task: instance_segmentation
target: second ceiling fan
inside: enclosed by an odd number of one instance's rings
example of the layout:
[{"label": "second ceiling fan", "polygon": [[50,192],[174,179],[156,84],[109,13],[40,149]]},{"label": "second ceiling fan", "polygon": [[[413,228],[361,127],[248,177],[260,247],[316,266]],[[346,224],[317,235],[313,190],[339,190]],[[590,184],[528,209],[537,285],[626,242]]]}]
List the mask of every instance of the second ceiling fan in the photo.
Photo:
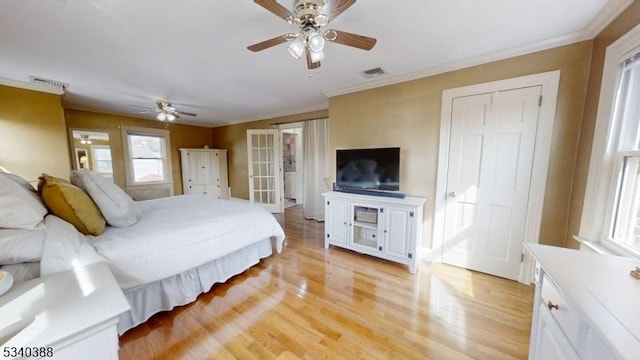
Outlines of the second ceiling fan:
[{"label": "second ceiling fan", "polygon": [[249,50],[256,52],[290,41],[288,48],[289,52],[294,58],[299,59],[304,55],[306,57],[308,69],[315,69],[320,67],[321,61],[325,58],[324,51],[325,41],[332,42],[365,50],[371,50],[378,41],[374,38],[332,29],[322,31],[322,27],[326,25],[354,4],[357,0],[294,0],[292,12],[274,0],[254,0],[254,2],[290,23],[299,26],[299,33],[289,33],[248,46]]}]

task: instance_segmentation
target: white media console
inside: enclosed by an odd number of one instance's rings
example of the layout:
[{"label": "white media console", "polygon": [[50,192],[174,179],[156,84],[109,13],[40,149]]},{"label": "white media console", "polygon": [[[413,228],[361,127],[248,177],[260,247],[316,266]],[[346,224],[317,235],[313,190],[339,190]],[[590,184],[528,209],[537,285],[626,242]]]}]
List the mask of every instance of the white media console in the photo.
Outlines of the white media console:
[{"label": "white media console", "polygon": [[325,201],[325,249],[332,245],[337,246],[373,256],[408,265],[411,273],[415,273],[420,257],[420,252],[422,232],[423,206],[426,201],[425,198],[407,196],[403,198],[395,198],[355,194],[332,191],[323,194]]}]

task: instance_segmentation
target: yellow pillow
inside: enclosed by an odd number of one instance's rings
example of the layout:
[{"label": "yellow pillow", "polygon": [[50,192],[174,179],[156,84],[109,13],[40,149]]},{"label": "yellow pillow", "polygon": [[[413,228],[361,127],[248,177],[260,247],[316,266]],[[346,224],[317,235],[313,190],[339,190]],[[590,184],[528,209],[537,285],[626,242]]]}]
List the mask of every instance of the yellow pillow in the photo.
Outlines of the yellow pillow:
[{"label": "yellow pillow", "polygon": [[86,235],[99,235],[104,232],[106,223],[104,218],[96,205],[90,197],[80,188],[64,180],[43,174],[39,179],[38,188],[40,192],[42,200],[50,212],[75,226],[77,230]]}]

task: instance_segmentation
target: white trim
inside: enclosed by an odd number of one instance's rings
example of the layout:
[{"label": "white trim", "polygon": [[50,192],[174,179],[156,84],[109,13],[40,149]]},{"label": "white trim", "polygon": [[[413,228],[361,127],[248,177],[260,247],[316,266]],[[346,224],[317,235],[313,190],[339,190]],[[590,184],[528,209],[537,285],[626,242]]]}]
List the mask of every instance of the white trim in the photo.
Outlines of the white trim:
[{"label": "white trim", "polygon": [[[295,115],[324,110],[329,110],[328,100],[322,103],[306,107],[289,110],[285,110],[278,112],[271,113],[246,119],[234,119],[225,121],[220,124],[205,124],[200,126],[208,126],[212,128],[232,125],[263,120],[272,119],[288,116]],[[328,115],[320,117],[321,118],[328,117]],[[302,119],[300,121],[304,121],[307,119]]]},{"label": "white trim", "polygon": [[586,39],[590,39],[594,38],[599,34],[615,19],[635,1],[633,0],[619,0],[615,1],[608,1],[605,6],[589,24],[586,28],[582,31],[586,37]]},{"label": "white trim", "polygon": [[65,93],[64,90],[57,87],[47,85],[38,83],[25,82],[21,81],[13,80],[5,78],[0,78],[0,85],[29,90],[46,93],[57,95],[61,95]]},{"label": "white trim", "polygon": [[614,104],[614,99],[621,69],[620,62],[628,53],[640,45],[640,25],[638,25],[617,40],[607,48],[599,98],[598,109],[592,146],[591,155],[579,232],[579,237],[593,243],[601,243],[606,237],[606,230],[612,221],[609,216],[613,201],[610,190],[617,174],[613,171],[616,164],[614,150],[608,147],[609,137],[612,130],[612,115]]},{"label": "white trim", "polygon": [[[539,121],[536,136],[533,164],[525,227],[524,242],[538,243],[541,223],[544,198],[555,116],[557,96],[560,76],[560,70],[536,74],[503,80],[451,89],[443,90],[437,177],[435,203],[433,237],[433,245],[430,260],[435,261],[441,261],[444,235],[444,209],[448,167],[450,136],[450,130],[453,99],[459,97],[525,87],[540,86],[543,102],[539,112]],[[533,272],[535,263],[529,255],[525,255],[525,260],[521,268],[519,282],[530,283],[533,278]]]},{"label": "white trim", "polygon": [[322,92],[328,97],[332,97],[346,94],[404,82],[466,68],[498,61],[570,44],[594,38],[633,2],[633,0],[618,0],[609,2],[584,29],[568,34],[535,42],[521,46],[479,55],[444,64],[437,65],[413,72],[387,76],[361,84],[328,90]]}]

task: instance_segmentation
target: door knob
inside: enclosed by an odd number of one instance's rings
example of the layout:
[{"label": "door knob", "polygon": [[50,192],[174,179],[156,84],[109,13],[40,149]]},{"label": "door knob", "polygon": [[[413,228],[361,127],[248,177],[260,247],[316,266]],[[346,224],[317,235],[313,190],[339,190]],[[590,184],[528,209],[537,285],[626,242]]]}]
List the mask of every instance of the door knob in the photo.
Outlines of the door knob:
[{"label": "door knob", "polygon": [[453,192],[449,192],[448,195],[450,197],[456,197],[457,195],[456,193],[452,191]]}]

